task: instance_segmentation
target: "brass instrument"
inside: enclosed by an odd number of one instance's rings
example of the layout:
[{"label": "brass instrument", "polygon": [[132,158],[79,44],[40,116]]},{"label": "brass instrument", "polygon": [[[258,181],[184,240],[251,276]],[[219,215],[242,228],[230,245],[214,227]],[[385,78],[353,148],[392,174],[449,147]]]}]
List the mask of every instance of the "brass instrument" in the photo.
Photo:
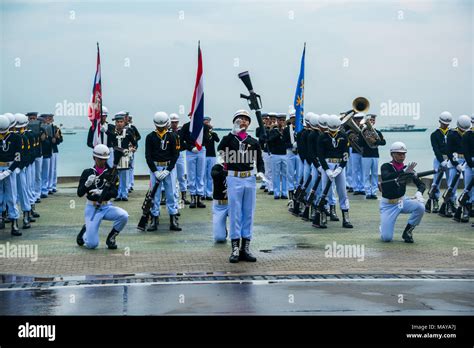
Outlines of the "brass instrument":
[{"label": "brass instrument", "polygon": [[348,128],[350,128],[352,131],[348,136],[350,144],[357,152],[362,153],[362,149],[357,142],[360,134],[369,144],[360,127],[353,119],[354,114],[368,111],[370,107],[370,103],[367,98],[362,97],[358,97],[353,100],[352,104],[352,108],[346,112],[341,113],[341,124]]},{"label": "brass instrument", "polygon": [[365,119],[360,122],[363,126],[361,130],[361,133],[363,137],[366,141],[367,143],[370,148],[375,148],[377,147],[376,143],[381,140],[378,134],[375,130],[375,129],[371,123],[368,118]]}]

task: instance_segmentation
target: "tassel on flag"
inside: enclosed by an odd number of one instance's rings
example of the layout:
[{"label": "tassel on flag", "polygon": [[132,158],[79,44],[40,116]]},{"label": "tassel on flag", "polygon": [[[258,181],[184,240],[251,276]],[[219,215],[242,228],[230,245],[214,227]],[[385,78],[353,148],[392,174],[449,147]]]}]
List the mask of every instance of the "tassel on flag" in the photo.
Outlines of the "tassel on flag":
[{"label": "tassel on flag", "polygon": [[191,139],[195,140],[195,145],[199,151],[201,150],[203,141],[203,132],[204,110],[204,101],[203,78],[203,72],[201,51],[200,46],[200,42],[198,42],[198,64],[196,80],[195,84],[190,115],[191,115],[190,126]]}]

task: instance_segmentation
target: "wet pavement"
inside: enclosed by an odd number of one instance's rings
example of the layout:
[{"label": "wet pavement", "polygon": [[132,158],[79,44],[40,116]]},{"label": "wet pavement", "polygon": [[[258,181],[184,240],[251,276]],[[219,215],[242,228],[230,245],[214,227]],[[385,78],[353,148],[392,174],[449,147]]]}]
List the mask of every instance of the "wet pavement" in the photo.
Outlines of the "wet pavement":
[{"label": "wet pavement", "polygon": [[208,315],[374,315],[378,314],[395,315],[474,315],[474,281],[470,279],[428,279],[412,280],[408,279],[372,280],[341,279],[337,281],[282,281],[274,283],[263,281],[250,281],[231,283],[196,284],[192,283],[176,284],[156,284],[150,283],[94,285],[71,287],[56,287],[52,289],[33,289],[21,290],[13,289],[0,291],[0,315]]}]

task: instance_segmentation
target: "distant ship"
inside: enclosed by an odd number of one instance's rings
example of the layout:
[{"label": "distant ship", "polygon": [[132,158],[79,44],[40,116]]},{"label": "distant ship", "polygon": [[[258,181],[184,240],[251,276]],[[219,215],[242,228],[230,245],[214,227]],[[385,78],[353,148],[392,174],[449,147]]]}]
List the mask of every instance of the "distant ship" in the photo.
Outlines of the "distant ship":
[{"label": "distant ship", "polygon": [[60,132],[64,135],[72,135],[77,133],[71,129],[64,129]]},{"label": "distant ship", "polygon": [[387,127],[383,128],[380,129],[381,132],[424,132],[428,129],[426,128],[415,128],[415,125],[404,124],[402,125],[391,125]]}]

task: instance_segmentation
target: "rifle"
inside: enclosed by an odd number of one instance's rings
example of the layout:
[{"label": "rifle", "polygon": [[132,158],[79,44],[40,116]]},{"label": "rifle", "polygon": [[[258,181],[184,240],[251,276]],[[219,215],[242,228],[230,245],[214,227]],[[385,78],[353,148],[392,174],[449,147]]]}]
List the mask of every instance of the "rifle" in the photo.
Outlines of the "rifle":
[{"label": "rifle", "polygon": [[458,222],[469,222],[468,221],[463,221],[461,218],[463,207],[464,209],[467,205],[468,201],[470,197],[470,192],[474,185],[474,177],[472,177],[470,182],[469,183],[465,188],[458,200],[459,204],[459,205],[454,215],[453,219]]},{"label": "rifle", "polygon": [[253,88],[248,70],[243,72],[238,74],[238,76],[242,81],[248,90],[250,94],[248,96],[241,93],[240,96],[241,98],[246,99],[251,110],[255,110],[258,124],[261,130],[261,136],[265,141],[267,134],[263,122],[260,109],[262,108],[261,97],[253,91]]},{"label": "rifle", "polygon": [[451,184],[448,188],[444,193],[442,197],[443,198],[443,202],[440,208],[438,215],[445,217],[453,217],[453,216],[448,206],[450,204],[450,200],[454,190],[454,188],[458,181],[461,175],[461,171],[456,171],[456,173],[452,180]]},{"label": "rifle", "polygon": [[140,231],[145,231],[149,218],[151,209],[153,202],[153,200],[156,194],[161,181],[157,180],[156,181],[153,187],[147,191],[144,201],[142,205],[142,215],[138,224],[137,229],[142,230]]},{"label": "rifle", "polygon": [[312,224],[314,227],[323,228],[327,228],[327,218],[326,213],[325,206],[327,202],[327,196],[332,184],[332,182],[329,178],[324,189],[321,197],[320,200],[316,206],[316,213]]},{"label": "rifle", "polygon": [[302,219],[305,221],[309,221],[309,212],[310,208],[314,201],[317,189],[321,180],[322,176],[318,170],[318,176],[310,192],[308,199],[304,201],[305,207],[302,215]]},{"label": "rifle", "polygon": [[438,171],[438,175],[435,182],[434,183],[431,187],[428,193],[428,200],[425,205],[425,212],[431,213],[432,212],[432,205],[436,198],[436,194],[439,190],[438,188],[444,175],[445,169],[441,167]]},{"label": "rifle", "polygon": [[289,204],[289,210],[294,216],[298,216],[300,211],[299,210],[299,205],[297,200],[296,197],[299,196],[303,186],[304,181],[304,177],[302,176],[299,183],[297,188],[293,195]]},{"label": "rifle", "polygon": [[299,203],[303,203],[305,202],[305,198],[306,192],[311,182],[312,178],[312,174],[310,173],[304,185],[297,196],[296,197],[296,201]]},{"label": "rifle", "polygon": [[114,160],[112,169],[110,174],[105,181],[104,187],[100,196],[95,206],[95,209],[90,221],[93,221],[97,212],[102,204],[105,200],[106,195],[107,195],[110,188],[115,185],[117,179],[118,173],[118,163],[124,154],[124,149],[118,147],[114,147]]},{"label": "rifle", "polygon": [[385,184],[393,182],[397,182],[397,185],[404,184],[410,179],[416,177],[422,177],[437,173],[437,171],[435,170],[431,170],[422,172],[406,173],[401,173],[399,177],[381,182],[381,184]]}]

